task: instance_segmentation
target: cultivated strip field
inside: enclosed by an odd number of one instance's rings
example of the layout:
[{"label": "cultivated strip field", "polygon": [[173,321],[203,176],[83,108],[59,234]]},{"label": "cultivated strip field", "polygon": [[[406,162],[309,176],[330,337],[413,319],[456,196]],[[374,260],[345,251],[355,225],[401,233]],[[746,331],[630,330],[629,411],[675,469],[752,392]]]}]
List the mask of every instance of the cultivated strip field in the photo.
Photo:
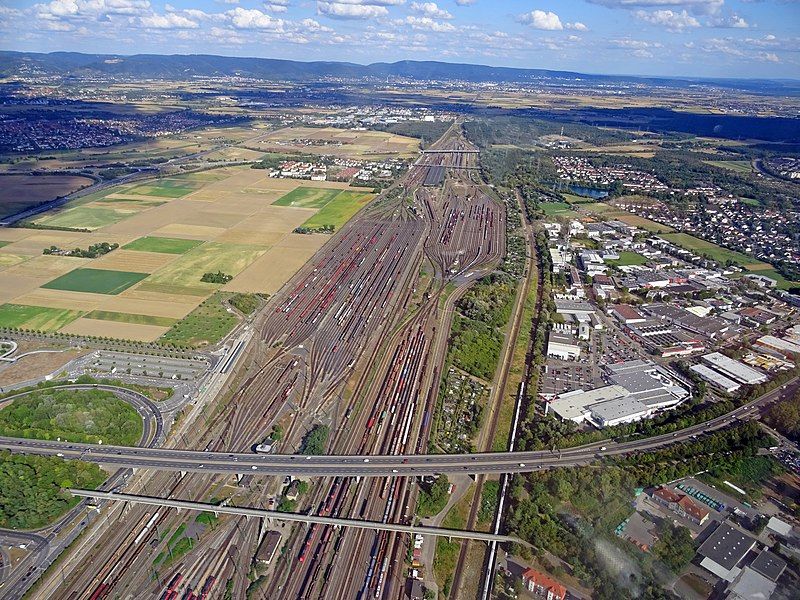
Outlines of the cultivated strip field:
[{"label": "cultivated strip field", "polygon": [[[173,343],[202,344],[219,340],[237,320],[221,303],[228,292],[276,293],[331,236],[293,233],[307,222],[330,225],[338,229],[374,197],[367,189],[351,188],[346,183],[305,181],[269,178],[267,171],[242,167],[228,168],[111,187],[34,218],[35,228],[0,229],[0,326],[151,341],[162,336]],[[101,257],[90,259],[41,254],[52,246],[63,249],[85,248],[100,242],[118,243],[120,247]],[[221,272],[233,279],[225,284],[200,281],[204,274]],[[196,323],[181,323],[190,314]]]},{"label": "cultivated strip field", "polygon": [[5,175],[0,178],[0,219],[37,205],[69,194],[93,183],[92,179],[86,177],[69,175],[49,175],[45,176],[23,175]]}]

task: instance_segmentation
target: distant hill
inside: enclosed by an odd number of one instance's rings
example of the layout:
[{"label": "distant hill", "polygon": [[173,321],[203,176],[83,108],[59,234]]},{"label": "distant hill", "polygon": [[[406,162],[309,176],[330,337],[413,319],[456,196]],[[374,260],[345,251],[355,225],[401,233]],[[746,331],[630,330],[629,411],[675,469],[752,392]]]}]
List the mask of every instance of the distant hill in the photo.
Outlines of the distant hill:
[{"label": "distant hill", "polygon": [[580,80],[586,82],[642,82],[680,87],[701,81],[722,86],[772,93],[800,94],[800,82],[779,80],[714,80],[651,78],[611,75],[596,75],[541,69],[528,69],[430,61],[404,61],[363,65],[344,62],[304,62],[288,60],[207,55],[162,55],[142,54],[130,56],[65,52],[43,53],[0,51],[0,76],[31,74],[74,76],[106,75],[126,78],[183,79],[191,77],[236,76],[269,80],[309,81],[332,77],[355,78],[373,77],[379,79],[398,77],[421,80],[460,80],[474,82],[519,82],[541,80]]}]

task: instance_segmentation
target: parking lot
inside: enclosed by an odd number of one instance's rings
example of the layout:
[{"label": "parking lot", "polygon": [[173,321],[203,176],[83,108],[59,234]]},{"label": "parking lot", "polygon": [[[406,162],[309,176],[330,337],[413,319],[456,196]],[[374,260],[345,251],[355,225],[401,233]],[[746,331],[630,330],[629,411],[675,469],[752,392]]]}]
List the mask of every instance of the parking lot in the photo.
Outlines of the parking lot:
[{"label": "parking lot", "polygon": [[579,389],[589,390],[602,385],[602,380],[597,376],[592,376],[593,369],[591,364],[550,358],[545,363],[541,386],[541,394],[557,394]]},{"label": "parking lot", "polygon": [[157,377],[162,379],[185,380],[195,379],[207,369],[208,365],[204,361],[174,359],[165,357],[105,351],[100,351],[90,355],[87,367],[94,372],[105,374],[114,374],[150,377]]}]

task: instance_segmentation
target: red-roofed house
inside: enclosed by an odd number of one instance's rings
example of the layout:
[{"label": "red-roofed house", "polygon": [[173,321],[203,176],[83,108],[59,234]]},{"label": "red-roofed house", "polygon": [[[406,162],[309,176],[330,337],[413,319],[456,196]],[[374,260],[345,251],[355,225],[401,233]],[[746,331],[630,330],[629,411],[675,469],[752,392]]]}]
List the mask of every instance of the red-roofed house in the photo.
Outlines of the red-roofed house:
[{"label": "red-roofed house", "polygon": [[535,595],[545,600],[565,600],[567,591],[564,586],[549,576],[533,569],[529,568],[522,573],[522,581],[526,589]]},{"label": "red-roofed house", "polygon": [[653,499],[660,504],[664,505],[674,512],[690,520],[698,525],[703,525],[708,518],[710,513],[707,509],[699,505],[686,495],[675,492],[665,487],[660,487],[653,492]]}]

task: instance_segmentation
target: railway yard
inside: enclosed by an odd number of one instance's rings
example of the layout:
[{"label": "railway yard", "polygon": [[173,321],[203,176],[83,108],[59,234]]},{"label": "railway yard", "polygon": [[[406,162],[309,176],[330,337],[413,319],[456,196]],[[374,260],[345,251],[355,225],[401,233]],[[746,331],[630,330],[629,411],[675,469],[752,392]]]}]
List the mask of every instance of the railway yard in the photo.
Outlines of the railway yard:
[{"label": "railway yard", "polygon": [[[197,407],[177,426],[186,433],[171,435],[164,447],[223,452],[248,452],[278,428],[282,436],[274,442],[281,455],[303,449],[307,437],[322,429],[327,433],[326,455],[390,455],[426,453],[454,305],[473,282],[497,266],[505,253],[505,206],[491,196],[477,175],[478,154],[456,126],[417,160],[407,174],[340,229],[276,295],[254,321],[252,341],[237,344],[219,366],[233,382],[203,408]],[[196,513],[116,502],[68,555],[57,572],[47,572],[36,592],[69,599],[131,598],[403,598],[411,536],[402,532],[344,528],[323,524],[280,526],[271,521],[235,515],[199,519]],[[139,470],[123,491],[193,501],[270,508],[289,495],[299,511],[324,516],[412,525],[419,491],[415,479],[404,477],[327,477],[296,480],[253,473],[242,477],[190,472],[171,473]],[[272,528],[281,532],[280,557],[266,567],[253,560],[264,534]],[[432,276],[418,279],[423,266]]]}]

